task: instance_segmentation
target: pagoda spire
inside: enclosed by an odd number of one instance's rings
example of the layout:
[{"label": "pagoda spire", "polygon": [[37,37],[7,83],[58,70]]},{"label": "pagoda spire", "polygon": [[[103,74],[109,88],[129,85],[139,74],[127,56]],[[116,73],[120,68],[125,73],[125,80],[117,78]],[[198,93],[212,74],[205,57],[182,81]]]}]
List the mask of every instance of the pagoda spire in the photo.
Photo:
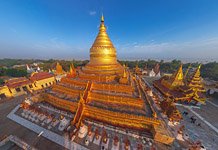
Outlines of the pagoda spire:
[{"label": "pagoda spire", "polygon": [[64,72],[62,67],[59,62],[57,62],[56,67],[56,74],[63,74]]},{"label": "pagoda spire", "polygon": [[123,77],[126,78],[127,77],[126,68],[125,64],[124,63],[123,68],[124,68]]},{"label": "pagoda spire", "polygon": [[101,23],[99,28],[99,32],[91,48],[92,49],[95,47],[110,47],[114,48],[114,47],[106,31],[106,26],[104,24],[104,17],[102,13],[101,19]]},{"label": "pagoda spire", "polygon": [[73,62],[70,66],[70,73],[72,73],[76,70],[75,69]]},{"label": "pagoda spire", "polygon": [[200,72],[201,64],[200,64],[195,71],[191,77],[190,80],[191,81],[196,80],[194,81],[199,80],[200,80],[201,77]]},{"label": "pagoda spire", "polygon": [[73,70],[70,64],[70,74],[74,73],[73,72]]},{"label": "pagoda spire", "polygon": [[184,80],[183,75],[183,65],[181,64],[179,68],[171,77],[171,87],[174,87],[184,85],[183,78]]},{"label": "pagoda spire", "polygon": [[175,80],[183,80],[183,65],[181,64],[178,70],[173,74],[172,78]]},{"label": "pagoda spire", "polygon": [[104,17],[102,12],[101,21],[102,22],[104,22]]},{"label": "pagoda spire", "polygon": [[203,84],[201,78],[200,72],[201,64],[197,67],[197,69],[196,70],[190,78],[189,78],[187,86],[188,85],[189,86],[194,90],[196,90],[204,92],[206,90],[203,88]]},{"label": "pagoda spire", "polygon": [[66,76],[71,77],[75,77],[76,75],[76,71],[74,66],[72,62],[72,64],[70,66],[69,74]]}]

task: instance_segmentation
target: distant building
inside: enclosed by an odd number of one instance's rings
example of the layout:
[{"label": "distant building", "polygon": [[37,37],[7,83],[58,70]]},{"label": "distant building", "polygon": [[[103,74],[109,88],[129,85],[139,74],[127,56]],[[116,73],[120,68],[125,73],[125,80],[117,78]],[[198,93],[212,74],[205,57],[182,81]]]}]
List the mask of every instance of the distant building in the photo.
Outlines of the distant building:
[{"label": "distant building", "polygon": [[3,99],[10,97],[11,97],[11,93],[9,89],[5,84],[4,86],[0,86],[0,100]]},{"label": "distant building", "polygon": [[155,69],[152,69],[149,73],[149,77],[161,77],[160,70],[160,65],[157,63],[154,68]]},{"label": "distant building", "polygon": [[30,80],[25,77],[20,77],[18,78],[14,78],[7,80],[5,84],[8,88],[9,89],[9,93],[5,93],[5,95],[12,97],[21,96],[19,95],[28,94],[26,93],[31,92],[31,90],[32,84]]},{"label": "distant building", "polygon": [[134,69],[135,74],[140,75],[142,75],[142,69],[140,68],[139,67],[137,63],[136,66]]},{"label": "distant building", "polygon": [[28,64],[26,64],[26,67],[27,73],[31,73],[35,71],[34,70],[31,66],[30,68]]},{"label": "distant building", "polygon": [[203,86],[202,80],[200,74],[200,70],[201,64],[190,76],[186,76],[184,79],[183,73],[182,66],[181,64],[179,68],[173,75],[169,76],[164,76],[158,80],[154,81],[153,84],[161,93],[167,97],[169,96],[170,97],[174,99],[175,101],[179,101],[184,102],[184,101],[188,102],[192,102],[196,104],[204,104],[206,99],[204,93],[206,92]]},{"label": "distant building", "polygon": [[51,74],[47,72],[41,72],[37,73],[32,73],[30,79],[32,82],[34,86],[33,85],[34,89],[33,87],[34,90],[39,90],[49,87],[55,83],[55,79],[54,75]]},{"label": "distant building", "polygon": [[26,67],[27,73],[32,74],[30,73],[37,72],[42,72],[43,70],[36,64],[30,65],[26,64]]},{"label": "distant building", "polygon": [[57,75],[61,75],[65,73],[65,72],[62,67],[60,63],[58,62],[57,61],[55,73]]},{"label": "distant building", "polygon": [[176,107],[172,99],[167,98],[165,99],[164,100],[160,102],[160,106],[164,114],[168,116],[166,117],[168,117],[169,121],[176,122],[180,122],[182,118],[182,116],[178,109]]},{"label": "distant building", "polygon": [[[63,69],[60,63],[58,62],[57,62],[54,72],[56,81],[59,82],[62,78],[67,76],[67,74]],[[72,66],[71,67],[72,69]],[[73,67],[74,69],[74,66]]]},{"label": "distant building", "polygon": [[55,79],[54,75],[51,74],[47,72],[38,72],[40,73],[35,72],[33,73],[32,73],[30,78],[29,79],[25,77],[11,78],[13,79],[6,80],[5,85],[0,87],[0,97],[1,99],[6,98],[14,97],[29,93],[49,87],[55,83],[56,82]]},{"label": "distant building", "polygon": [[155,77],[156,75],[153,69],[149,72],[149,77]]}]

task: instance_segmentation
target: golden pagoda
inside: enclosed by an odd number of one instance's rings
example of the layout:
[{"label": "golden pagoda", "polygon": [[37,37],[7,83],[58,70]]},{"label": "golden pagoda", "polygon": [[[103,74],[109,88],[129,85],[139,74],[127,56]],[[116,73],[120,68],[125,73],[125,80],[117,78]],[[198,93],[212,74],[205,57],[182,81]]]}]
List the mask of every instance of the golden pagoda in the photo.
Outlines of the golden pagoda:
[{"label": "golden pagoda", "polygon": [[117,62],[116,51],[116,50],[108,35],[106,31],[106,27],[104,24],[104,19],[103,14],[101,18],[101,23],[99,28],[99,32],[91,48],[90,49],[90,61],[86,66],[82,68],[83,72],[91,74],[95,74],[97,76],[101,76],[100,79],[103,75],[104,77],[108,76],[110,78],[115,76],[113,75],[121,75],[123,71],[123,69],[121,65]]},{"label": "golden pagoda", "polygon": [[196,70],[190,78],[188,79],[187,84],[187,85],[193,89],[194,91],[198,91],[205,92],[205,88],[204,90],[203,85],[200,73],[201,63],[197,68]]},{"label": "golden pagoda", "polygon": [[63,69],[59,62],[57,62],[56,66],[56,70],[55,74],[59,75],[64,73]]},{"label": "golden pagoda", "polygon": [[187,86],[194,92],[193,99],[199,102],[204,103],[205,103],[205,101],[206,99],[204,94],[203,93],[207,92],[206,91],[203,85],[202,80],[200,73],[201,64],[200,64],[195,71],[191,77],[187,79]]},{"label": "golden pagoda", "polygon": [[76,77],[77,73],[76,74],[76,70],[73,64],[71,64],[70,67],[69,74],[68,72],[67,77],[72,77],[70,78]]},{"label": "golden pagoda", "polygon": [[138,78],[127,71],[125,66],[121,66],[117,61],[116,50],[106,32],[106,28],[104,24],[104,18],[102,15],[99,32],[90,50],[90,62],[85,66],[77,70],[78,75],[74,77],[63,77],[60,82],[53,86],[52,91],[46,92],[43,96],[44,101],[54,106],[71,112],[75,114],[74,118],[70,123],[77,128],[79,128],[83,122],[89,121],[98,122],[125,129],[126,130],[136,130],[141,133],[145,132],[153,135],[154,139],[167,144],[171,144],[174,139],[165,129],[162,123],[162,121],[157,119],[155,110],[149,102],[145,103],[148,99],[141,95],[146,95],[145,90],[145,86],[140,78]]},{"label": "golden pagoda", "polygon": [[126,70],[126,66],[124,64],[123,66],[124,68],[122,77],[120,77],[119,82],[119,83],[123,84],[127,84],[128,82],[128,78]]},{"label": "golden pagoda", "polygon": [[142,72],[138,65],[138,63],[137,63],[134,69],[135,74],[140,75],[142,74]]},{"label": "golden pagoda", "polygon": [[170,78],[166,80],[162,80],[162,84],[168,88],[171,89],[177,88],[176,87],[184,85],[183,73],[182,64],[181,64],[179,68],[173,75],[169,77]]},{"label": "golden pagoda", "polygon": [[193,74],[189,77],[187,77],[188,72],[190,68],[189,66],[185,74],[185,79],[183,76],[183,72],[182,65],[180,65],[179,69],[171,76],[165,76],[160,79],[153,82],[153,84],[163,95],[172,97],[174,100],[179,101],[185,101],[189,102],[193,101],[197,104],[199,102],[204,104],[205,102],[205,95],[203,94],[205,91],[205,90],[202,83],[200,75],[200,69],[201,65],[199,65],[199,66]]}]

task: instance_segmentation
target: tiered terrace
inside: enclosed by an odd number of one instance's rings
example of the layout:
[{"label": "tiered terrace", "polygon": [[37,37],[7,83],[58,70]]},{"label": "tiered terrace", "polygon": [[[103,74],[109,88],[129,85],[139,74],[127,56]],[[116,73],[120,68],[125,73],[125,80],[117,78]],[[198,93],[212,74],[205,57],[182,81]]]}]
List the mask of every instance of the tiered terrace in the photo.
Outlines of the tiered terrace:
[{"label": "tiered terrace", "polygon": [[[148,132],[153,133],[155,138],[159,132],[154,129],[165,129],[161,125],[161,121],[157,119],[156,114],[151,104],[147,99],[140,79],[128,72],[126,68],[121,66],[117,60],[116,55],[116,51],[106,32],[106,30],[103,17],[102,18],[99,33],[90,51],[90,62],[85,66],[78,70],[76,75],[72,77],[68,76],[64,78],[48,92],[44,96],[44,101],[45,101],[59,108],[68,110],[75,114],[74,118],[70,123],[78,129],[84,120],[90,120],[99,122],[120,128],[133,129],[141,132],[139,133]],[[169,144],[174,140],[167,133],[160,137],[163,143]],[[165,140],[166,138],[171,140]],[[123,80],[119,79],[123,78]]]}]

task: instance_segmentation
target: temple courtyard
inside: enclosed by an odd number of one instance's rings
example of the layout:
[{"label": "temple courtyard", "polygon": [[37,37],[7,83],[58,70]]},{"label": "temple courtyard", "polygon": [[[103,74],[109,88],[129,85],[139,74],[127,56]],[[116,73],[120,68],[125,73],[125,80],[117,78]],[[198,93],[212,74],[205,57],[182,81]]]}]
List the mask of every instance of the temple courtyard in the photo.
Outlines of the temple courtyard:
[{"label": "temple courtyard", "polygon": [[[112,126],[106,125],[88,120],[85,120],[85,125],[90,128],[90,136],[89,134],[82,138],[77,134],[70,140],[66,132],[66,128],[69,123],[68,119],[69,120],[73,118],[74,116],[68,112],[66,112],[56,109],[48,104],[44,103],[40,103],[37,107],[41,108],[42,111],[46,111],[46,113],[51,114],[57,119],[56,121],[52,121],[48,118],[39,115],[35,112],[27,111],[20,109],[20,104],[28,96],[20,96],[0,103],[0,111],[1,115],[0,128],[0,136],[1,140],[7,137],[15,136],[20,139],[22,143],[27,143],[30,147],[38,149],[83,149],[81,150],[90,149],[101,149],[102,145],[107,149],[123,149],[124,141],[128,140],[130,143],[130,149],[137,149],[137,145],[140,143],[142,144],[144,149],[150,149],[151,146],[154,146],[159,149],[170,149],[170,147],[156,142],[152,139],[151,135],[145,135],[149,138],[140,138],[133,133],[123,130],[119,128],[115,128]],[[101,135],[105,130],[108,134],[108,141],[105,145],[101,144]],[[113,142],[115,136],[118,140],[117,147],[114,147]],[[66,123],[64,125],[61,121],[55,122],[61,117]],[[96,132],[99,132],[99,140],[96,140]],[[61,124],[63,124],[63,129],[60,128]]]},{"label": "temple courtyard", "polygon": [[[217,125],[218,119],[215,114],[217,114],[218,112],[218,111],[217,107],[216,107],[209,102],[206,102],[206,105],[201,106],[201,108],[193,108],[181,106],[177,106],[177,107],[181,112],[182,114],[184,111],[189,113],[186,115],[183,114],[183,119],[181,123],[185,125],[185,131],[187,134],[187,138],[189,138],[193,141],[201,141],[206,149],[212,150],[217,148],[218,146],[218,130]],[[193,122],[192,121],[191,117],[197,120]]]},{"label": "temple courtyard", "polygon": [[[194,107],[178,104],[177,107],[183,115],[183,119],[181,125],[185,124],[185,132],[187,135],[185,141],[180,141],[177,139],[172,147],[169,147],[159,143],[155,142],[152,138],[147,135],[148,138],[138,140],[134,137],[135,135],[126,131],[112,126],[106,125],[88,120],[85,120],[85,125],[90,128],[90,134],[80,139],[77,133],[71,141],[66,133],[66,129],[60,129],[61,121],[52,121],[48,118],[41,121],[43,117],[36,114],[19,109],[19,104],[28,96],[20,96],[0,103],[0,120],[0,138],[2,139],[8,136],[12,135],[17,137],[25,142],[30,146],[37,149],[46,149],[50,148],[55,149],[101,149],[102,143],[101,145],[99,140],[95,141],[96,132],[99,132],[99,137],[104,130],[108,133],[108,143],[104,147],[110,149],[114,149],[112,142],[116,136],[119,140],[118,145],[121,150],[123,143],[127,138],[131,144],[130,149],[136,149],[138,143],[141,143],[145,149],[149,149],[153,145],[159,149],[167,149],[186,148],[188,141],[201,141],[206,149],[215,149],[217,146],[218,132],[218,120],[215,114],[218,114],[217,104],[215,100],[210,100],[206,101],[206,105],[202,105],[201,107]],[[58,119],[59,118],[64,118],[66,127],[69,122],[67,121],[71,119],[75,116],[69,112],[62,111],[55,108],[46,103],[40,103],[35,105],[48,113],[48,114],[52,114],[54,118]],[[197,119],[194,123],[193,123],[191,118]],[[183,114],[184,112],[188,112],[188,114]]]},{"label": "temple courtyard", "polygon": [[8,118],[7,116],[16,106],[22,102],[25,97],[23,96],[19,97],[17,97],[0,103],[0,115],[1,113],[0,120],[0,136],[1,140],[6,137],[12,135],[16,136],[24,141],[28,144],[32,146],[32,147],[36,147],[38,149],[62,149],[63,147],[43,137],[42,136],[38,137],[38,134],[19,124]]}]

